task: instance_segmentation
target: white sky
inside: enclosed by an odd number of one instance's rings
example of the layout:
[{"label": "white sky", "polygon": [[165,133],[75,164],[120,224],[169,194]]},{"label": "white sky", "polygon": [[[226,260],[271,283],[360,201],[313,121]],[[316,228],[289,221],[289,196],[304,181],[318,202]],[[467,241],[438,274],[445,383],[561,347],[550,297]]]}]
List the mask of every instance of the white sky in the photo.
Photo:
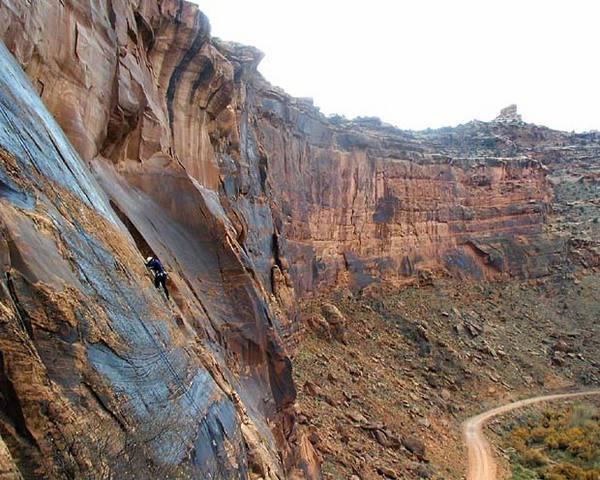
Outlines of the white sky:
[{"label": "white sky", "polygon": [[360,115],[376,116],[402,128],[417,129],[454,125],[474,119],[491,120],[505,105],[516,103],[525,121],[565,130],[600,130],[600,0],[314,0],[194,0],[211,20],[213,36],[256,46],[267,54],[259,68],[268,80],[296,96],[312,97],[325,114],[340,113],[350,118]]}]

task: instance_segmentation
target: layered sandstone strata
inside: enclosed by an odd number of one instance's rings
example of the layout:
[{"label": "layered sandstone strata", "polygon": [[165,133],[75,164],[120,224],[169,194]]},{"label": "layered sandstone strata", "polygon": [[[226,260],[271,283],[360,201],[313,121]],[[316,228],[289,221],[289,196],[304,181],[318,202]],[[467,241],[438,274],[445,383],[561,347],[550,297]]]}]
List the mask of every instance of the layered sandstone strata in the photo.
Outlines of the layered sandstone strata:
[{"label": "layered sandstone strata", "polygon": [[[30,79],[33,91],[8,53],[2,50],[0,200],[4,263],[2,370],[2,436],[20,471],[55,477],[101,477],[104,471],[133,479],[132,467],[142,476],[245,477],[249,472],[266,478],[317,475],[318,465],[309,442],[296,428],[293,409],[295,395],[286,348],[297,329],[296,298],[320,286],[348,280],[359,289],[380,278],[396,281],[445,271],[480,279],[544,275],[566,254],[563,237],[545,232],[552,192],[543,161],[559,161],[565,144],[597,151],[600,138],[572,136],[519,122],[472,123],[453,129],[419,132],[402,132],[373,119],[347,120],[322,116],[309,100],[295,99],[267,83],[255,70],[263,55],[255,49],[212,39],[207,19],[192,4],[179,0],[36,1],[0,0],[0,36]],[[165,304],[143,273],[141,261],[150,253],[158,254],[171,274],[174,304]]]},{"label": "layered sandstone strata", "polygon": [[289,258],[298,292],[309,291],[322,282],[333,283],[350,275],[351,282],[359,288],[382,277],[396,282],[420,273],[427,276],[437,271],[446,271],[478,279],[495,279],[516,276],[526,277],[544,275],[565,256],[565,244],[559,237],[546,235],[544,227],[548,213],[551,191],[543,164],[530,154],[478,145],[480,133],[490,124],[470,123],[460,138],[444,142],[445,131],[405,132],[384,125],[376,119],[359,119],[352,121],[324,117],[311,105],[289,97],[259,80],[252,83],[256,98],[251,107],[257,119],[256,136],[264,154],[276,208],[285,227]]}]

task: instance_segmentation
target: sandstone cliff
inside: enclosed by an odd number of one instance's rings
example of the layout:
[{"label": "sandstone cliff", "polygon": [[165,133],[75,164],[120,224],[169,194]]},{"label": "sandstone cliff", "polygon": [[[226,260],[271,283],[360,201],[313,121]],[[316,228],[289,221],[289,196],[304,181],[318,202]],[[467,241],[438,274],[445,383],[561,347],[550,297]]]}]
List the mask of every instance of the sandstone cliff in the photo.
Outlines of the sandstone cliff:
[{"label": "sandstone cliff", "polygon": [[[402,132],[373,119],[347,120],[323,117],[309,100],[295,99],[267,83],[255,70],[262,56],[256,49],[211,39],[208,20],[195,6],[180,0],[33,1],[0,0],[0,36],[3,40],[0,103],[0,201],[3,263],[0,432],[17,466],[25,476],[134,478],[191,476],[211,478],[318,476],[318,463],[309,442],[294,425],[295,392],[287,349],[298,327],[295,298],[320,286],[345,281],[359,289],[380,278],[397,282],[442,271],[483,279],[544,275],[567,254],[565,236],[546,231],[552,188],[542,161],[561,161],[561,145],[585,145],[597,153],[598,136],[578,137],[524,124],[475,122],[453,129],[419,132]],[[158,254],[170,271],[174,303],[166,303],[144,275],[142,259],[150,253]]]},{"label": "sandstone cliff", "polygon": [[[310,447],[296,436],[292,408],[295,396],[290,363],[276,329],[284,317],[266,292],[235,225],[218,196],[218,164],[209,135],[219,113],[231,111],[233,68],[209,42],[208,22],[193,6],[179,2],[90,2],[36,2],[30,6],[20,2],[3,2],[1,34],[45,102],[49,114],[7,51],[2,48],[1,108],[2,114],[2,253],[4,274],[2,296],[2,436],[20,469],[28,477],[67,478],[246,478],[250,472],[265,478],[281,478],[298,464],[310,477],[313,464]],[[166,303],[144,275],[143,256],[157,253],[168,267],[175,305]]]}]

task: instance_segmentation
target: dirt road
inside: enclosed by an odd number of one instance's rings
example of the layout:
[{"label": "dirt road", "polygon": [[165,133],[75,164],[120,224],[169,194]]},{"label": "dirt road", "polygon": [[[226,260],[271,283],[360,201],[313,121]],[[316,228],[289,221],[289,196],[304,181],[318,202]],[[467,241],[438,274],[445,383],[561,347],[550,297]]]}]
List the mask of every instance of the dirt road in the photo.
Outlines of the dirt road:
[{"label": "dirt road", "polygon": [[483,433],[483,426],[494,417],[531,404],[540,402],[573,398],[581,396],[600,395],[600,389],[582,392],[541,396],[527,399],[501,406],[478,415],[467,420],[463,425],[463,433],[468,452],[468,467],[467,480],[497,480],[497,470],[492,449],[489,443],[486,439]]}]

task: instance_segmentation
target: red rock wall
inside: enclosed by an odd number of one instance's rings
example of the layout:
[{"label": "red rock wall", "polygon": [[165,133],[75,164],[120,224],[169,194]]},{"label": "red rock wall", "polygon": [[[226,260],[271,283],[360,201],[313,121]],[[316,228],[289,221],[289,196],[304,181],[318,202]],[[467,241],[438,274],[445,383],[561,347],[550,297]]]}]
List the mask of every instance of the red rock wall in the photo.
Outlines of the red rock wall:
[{"label": "red rock wall", "polygon": [[426,275],[442,270],[480,279],[543,275],[562,256],[563,243],[543,233],[551,193],[544,168],[539,162],[525,156],[507,157],[444,150],[417,133],[403,132],[363,122],[334,123],[325,119],[312,107],[278,92],[258,80],[252,86],[256,93],[252,108],[256,116],[255,133],[268,165],[268,179],[276,209],[282,218],[290,263],[298,291],[310,291],[321,282],[334,283],[350,274],[352,284],[361,288],[380,276],[398,282],[421,272]]},{"label": "red rock wall", "polygon": [[[249,416],[260,437],[242,428],[243,444],[251,450],[248,462],[255,469],[273,469],[272,478],[284,471],[316,475],[316,465],[308,444],[294,426],[291,366],[285,349],[298,326],[295,310],[297,296],[343,280],[360,289],[380,277],[399,282],[444,271],[479,279],[544,275],[564,253],[563,241],[544,232],[551,193],[545,171],[531,150],[538,143],[555,146],[561,140],[534,127],[475,123],[457,128],[425,132],[401,132],[371,119],[351,122],[322,117],[309,101],[293,98],[269,84],[255,71],[262,55],[253,48],[212,40],[207,19],[192,4],[179,0],[39,0],[29,5],[19,0],[0,0],[0,37],[24,69],[41,98],[95,178],[98,194],[106,197],[111,215],[141,256],[156,252],[169,269],[177,313],[172,322],[183,321],[214,355],[214,362],[194,355],[182,369],[205,369],[232,405],[239,425]],[[284,452],[281,463],[273,449]]]},{"label": "red rock wall", "polygon": [[[438,144],[443,135],[426,137],[366,123],[330,122],[307,102],[291,98],[265,82],[255,71],[262,55],[251,48],[211,41],[208,20],[193,5],[175,0],[160,2],[146,0],[134,8],[126,2],[67,3],[63,8],[43,2],[28,10],[18,1],[5,10],[2,35],[24,66],[49,107],[85,161],[111,161],[127,180],[154,198],[183,224],[190,221],[188,209],[173,199],[173,190],[164,176],[188,176],[206,188],[218,192],[234,232],[242,242],[266,288],[272,291],[273,268],[277,266],[275,238],[280,237],[280,255],[289,257],[295,285],[301,292],[312,289],[314,284],[335,282],[349,270],[359,287],[379,276],[400,280],[421,270],[458,270],[475,277],[545,274],[550,260],[522,261],[544,222],[550,192],[540,165],[533,161],[478,156],[477,129],[464,133],[460,140],[475,147],[469,155]],[[66,33],[60,42],[46,42],[54,28]],[[560,253],[561,246],[543,244],[546,257]],[[520,140],[531,142],[530,134]],[[451,146],[461,143],[453,137]]]},{"label": "red rock wall", "polygon": [[[294,423],[291,365],[280,337],[280,325],[289,323],[281,304],[265,288],[271,291],[270,266],[266,278],[255,267],[242,242],[241,222],[228,205],[219,201],[220,167],[213,151],[228,130],[233,144],[238,130],[228,124],[234,121],[232,64],[210,42],[208,22],[196,7],[183,1],[23,2],[1,1],[0,35],[83,160],[81,167],[85,173],[90,167],[97,181],[92,188],[128,237],[112,235],[109,228],[97,242],[107,253],[126,245],[129,252],[117,262],[127,270],[137,265],[131,277],[122,270],[117,275],[133,281],[124,292],[107,289],[98,309],[108,315],[107,328],[117,329],[118,336],[103,339],[107,352],[88,347],[87,337],[75,342],[83,358],[78,362],[96,375],[87,383],[110,414],[123,410],[126,431],[130,427],[139,434],[117,435],[120,427],[105,420],[102,437],[123,438],[122,449],[143,476],[173,474],[178,469],[194,476],[244,475],[251,470],[265,478],[279,478],[287,471],[309,476],[318,468]],[[26,468],[52,478],[102,475],[92,453],[83,450],[99,439],[84,423],[85,410],[71,398],[81,387],[79,382],[68,383],[53,394],[65,404],[60,415],[41,415],[36,406],[23,411],[28,418],[22,434],[34,437],[25,449],[7,424],[1,433],[20,462],[23,455],[36,459]],[[118,304],[131,302],[144,308],[129,310],[130,322],[149,322],[152,327],[187,331],[186,341],[150,337],[166,349],[156,362],[142,366],[150,346],[131,336],[135,330],[119,330],[111,316]],[[152,252],[160,256],[170,273],[170,288],[175,304],[153,315],[152,303],[161,301],[154,291],[148,296],[143,287],[148,281],[138,268],[144,257]],[[35,365],[41,382],[51,382],[44,370],[61,360],[61,346],[37,340],[38,325],[33,330],[34,339],[22,347],[50,353],[40,359],[19,356],[21,370]],[[70,451],[42,439],[57,434],[52,423],[65,424],[65,415],[83,419],[77,424],[82,450],[74,459],[61,460]],[[15,278],[31,270],[30,263],[13,260],[31,249],[34,235],[18,235],[18,213],[6,226],[8,238],[16,245],[7,266]],[[13,402],[27,405],[34,397],[47,402],[48,389],[27,390],[26,377],[9,374],[16,393]],[[147,371],[140,379],[109,366],[129,348],[134,361]],[[32,305],[43,300],[45,293],[16,283],[14,297]],[[35,148],[44,126],[29,123],[22,129],[26,148]],[[16,157],[18,171],[26,172],[28,155],[5,143],[6,159]],[[53,189],[52,164],[62,157],[40,158],[41,174]],[[102,461],[128,479],[112,449]],[[44,115],[15,98],[18,116]],[[57,329],[70,308],[46,321],[45,329]],[[103,417],[98,402],[88,405],[87,416],[100,422]],[[290,302],[290,288],[282,275],[278,292]],[[8,352],[12,342],[0,346],[14,370],[17,359]],[[71,180],[68,173],[61,174],[71,190],[87,173]],[[69,247],[58,243],[40,253],[52,255]],[[59,132],[49,132],[46,142],[64,142]],[[156,377],[163,383],[158,390],[144,383]],[[154,474],[146,470],[144,458],[157,467]],[[75,434],[67,427],[60,434],[64,439]],[[140,404],[153,406],[139,414]],[[158,438],[145,429],[161,430]],[[64,226],[56,226],[58,239]],[[72,302],[92,302],[88,297]],[[266,237],[271,246],[272,231]]]}]

